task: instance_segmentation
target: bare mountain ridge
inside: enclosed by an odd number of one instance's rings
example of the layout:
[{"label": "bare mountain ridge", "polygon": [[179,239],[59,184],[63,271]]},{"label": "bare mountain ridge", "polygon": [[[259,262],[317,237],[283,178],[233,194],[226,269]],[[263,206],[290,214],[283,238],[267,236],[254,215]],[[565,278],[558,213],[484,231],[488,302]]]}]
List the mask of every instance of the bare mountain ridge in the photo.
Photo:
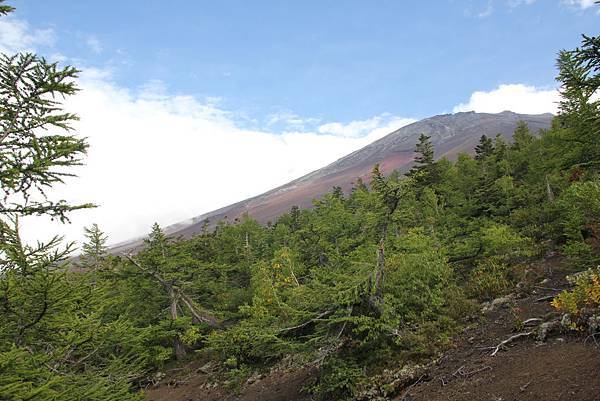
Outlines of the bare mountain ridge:
[{"label": "bare mountain ridge", "polygon": [[[200,232],[205,221],[209,220],[211,226],[223,219],[232,221],[246,214],[262,223],[272,221],[295,205],[303,208],[312,207],[312,200],[328,192],[335,186],[339,186],[346,191],[350,190],[359,177],[368,183],[373,165],[379,163],[383,171],[387,173],[395,169],[406,171],[412,164],[414,156],[414,148],[421,133],[431,136],[436,152],[436,158],[447,157],[452,159],[462,152],[472,153],[482,134],[492,137],[499,134],[509,141],[518,122],[525,121],[533,133],[550,127],[553,114],[527,115],[506,111],[498,114],[467,112],[440,115],[428,118],[403,127],[372,143],[322,168],[265,193],[167,227],[166,232],[174,236],[190,237]],[[114,246],[113,252],[137,247],[139,239]]]}]

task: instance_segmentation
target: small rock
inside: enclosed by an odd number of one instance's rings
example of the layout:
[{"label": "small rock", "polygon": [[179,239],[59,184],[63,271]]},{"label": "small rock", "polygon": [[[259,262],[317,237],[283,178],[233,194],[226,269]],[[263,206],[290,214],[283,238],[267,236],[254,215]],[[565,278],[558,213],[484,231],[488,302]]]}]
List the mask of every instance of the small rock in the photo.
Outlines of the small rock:
[{"label": "small rock", "polygon": [[213,361],[209,361],[209,362],[199,368],[198,368],[196,372],[200,372],[206,374],[208,374],[214,370],[215,366],[214,362]]},{"label": "small rock", "polygon": [[558,329],[561,325],[561,322],[555,320],[555,321],[546,322],[541,324],[538,329],[537,336],[536,335],[537,340],[542,342],[545,341],[549,334],[558,330]]},{"label": "small rock", "polygon": [[588,331],[591,335],[595,333],[600,332],[600,315],[592,315],[588,320]]},{"label": "small rock", "polygon": [[572,323],[571,319],[571,315],[567,313],[564,313],[562,317],[560,323],[561,327],[565,330],[569,330],[571,327],[571,323]]}]

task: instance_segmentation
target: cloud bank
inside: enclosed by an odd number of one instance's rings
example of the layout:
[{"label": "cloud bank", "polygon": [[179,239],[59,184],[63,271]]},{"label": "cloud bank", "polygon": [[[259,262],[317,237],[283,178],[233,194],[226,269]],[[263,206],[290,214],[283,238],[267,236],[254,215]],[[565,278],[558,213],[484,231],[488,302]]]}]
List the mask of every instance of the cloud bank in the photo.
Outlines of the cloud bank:
[{"label": "cloud bank", "polygon": [[[161,82],[152,82],[136,91],[125,89],[113,83],[109,72],[96,69],[84,69],[79,84],[82,90],[66,102],[65,107],[81,117],[75,128],[80,135],[88,138],[90,147],[85,166],[78,170],[79,178],[70,180],[66,186],[54,188],[51,196],[75,202],[96,202],[99,208],[74,213],[71,225],[60,227],[69,239],[80,239],[83,227],[96,221],[109,235],[112,243],[129,239],[147,233],[154,220],[163,225],[172,224],[261,193],[324,166],[414,120],[392,116],[387,114],[362,121],[323,124],[313,131],[286,131],[280,134],[238,127],[235,122],[235,114],[221,109],[210,101],[202,101],[191,96],[168,95]],[[26,234],[43,238],[56,232],[58,225],[49,223],[40,224],[38,218],[35,225],[25,226]]]},{"label": "cloud bank", "polygon": [[496,113],[508,110],[518,113],[528,114],[557,113],[558,109],[558,104],[560,97],[559,92],[555,89],[538,88],[522,84],[502,84],[497,88],[490,91],[477,91],[472,94],[468,102],[459,104],[453,108],[453,112],[475,111],[477,112]]}]

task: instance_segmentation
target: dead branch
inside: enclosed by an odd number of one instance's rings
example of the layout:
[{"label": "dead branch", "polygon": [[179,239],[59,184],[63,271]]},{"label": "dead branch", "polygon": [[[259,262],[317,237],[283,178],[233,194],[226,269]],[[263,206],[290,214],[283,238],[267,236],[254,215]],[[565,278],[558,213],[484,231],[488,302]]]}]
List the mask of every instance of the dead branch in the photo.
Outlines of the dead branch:
[{"label": "dead branch", "polygon": [[179,303],[181,301],[196,321],[201,323],[205,323],[212,327],[220,327],[215,317],[205,312],[201,312],[198,307],[195,306],[193,300],[176,285],[163,279],[157,272],[149,270],[144,267],[130,255],[122,254],[125,257],[135,266],[139,268],[141,271],[157,280],[164,288],[168,292],[172,302],[170,309],[173,320],[177,318],[177,308],[182,309]]},{"label": "dead branch", "polygon": [[465,366],[462,366],[458,368],[452,375],[452,376],[456,377],[457,374],[463,374],[461,373]]},{"label": "dead branch", "polygon": [[427,374],[423,374],[413,383],[407,387],[401,398],[398,400],[403,401],[404,401],[408,395],[410,390],[415,386],[421,382],[422,380],[426,375]]},{"label": "dead branch", "polygon": [[523,321],[523,325],[525,326],[530,325],[534,325],[542,322],[542,319],[540,318],[530,318]]},{"label": "dead branch", "polygon": [[550,301],[554,299],[557,295],[556,293],[555,295],[551,295],[542,297],[535,300],[535,302],[541,302]]},{"label": "dead branch", "polygon": [[525,391],[528,386],[529,386],[532,381],[530,379],[530,381],[525,384],[526,385],[520,386],[520,391],[523,392]]},{"label": "dead branch", "polygon": [[501,348],[507,344],[519,338],[531,336],[531,335],[535,333],[531,331],[529,332],[525,332],[514,335],[503,341],[495,347],[494,351],[491,354],[492,357],[496,355]]},{"label": "dead branch", "polygon": [[470,377],[474,375],[483,371],[489,370],[493,369],[489,366],[485,366],[481,368],[473,371],[463,373],[461,374],[465,377]]},{"label": "dead branch", "polygon": [[279,334],[283,336],[293,335],[294,332],[300,331],[305,328],[309,326],[319,320],[333,313],[333,310],[328,310],[321,313],[317,316],[298,325],[286,328],[279,330]]},{"label": "dead branch", "polygon": [[563,291],[564,289],[550,287],[546,287],[542,286],[534,285],[534,287],[539,289],[553,291]]},{"label": "dead branch", "polygon": [[178,289],[179,294],[181,300],[195,319],[199,322],[207,324],[212,327],[219,327],[218,321],[214,317],[207,313],[201,313],[190,298],[184,293]]},{"label": "dead branch", "polygon": [[584,341],[584,344],[588,344],[587,343],[590,338],[593,340],[596,347],[599,347],[600,345],[596,339],[596,336],[600,335],[600,333],[593,333],[586,337]]}]

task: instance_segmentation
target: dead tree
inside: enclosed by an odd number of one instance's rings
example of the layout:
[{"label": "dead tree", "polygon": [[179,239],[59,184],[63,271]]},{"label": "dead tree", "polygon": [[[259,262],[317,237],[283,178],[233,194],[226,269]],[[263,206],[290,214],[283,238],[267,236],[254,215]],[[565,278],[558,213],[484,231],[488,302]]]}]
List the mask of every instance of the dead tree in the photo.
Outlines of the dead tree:
[{"label": "dead tree", "polygon": [[399,205],[402,193],[400,183],[392,181],[383,177],[378,165],[375,165],[372,174],[372,186],[376,193],[380,196],[385,210],[385,214],[382,229],[382,233],[377,253],[377,262],[375,274],[375,288],[372,301],[373,307],[379,312],[383,301],[383,288],[385,276],[385,244],[387,237],[389,225],[393,214]]},{"label": "dead tree", "polygon": [[[170,281],[166,280],[156,271],[148,269],[143,266],[130,255],[123,255],[135,266],[142,272],[153,279],[159,282],[169,297],[169,311],[171,319],[176,320],[179,316],[179,311],[187,310],[192,317],[192,323],[202,323],[214,328],[219,327],[217,319],[212,315],[196,306],[193,301],[188,295],[184,293],[179,284],[175,281]],[[174,352],[177,359],[183,358],[186,354],[185,346],[179,337],[175,336],[173,343]]]}]

